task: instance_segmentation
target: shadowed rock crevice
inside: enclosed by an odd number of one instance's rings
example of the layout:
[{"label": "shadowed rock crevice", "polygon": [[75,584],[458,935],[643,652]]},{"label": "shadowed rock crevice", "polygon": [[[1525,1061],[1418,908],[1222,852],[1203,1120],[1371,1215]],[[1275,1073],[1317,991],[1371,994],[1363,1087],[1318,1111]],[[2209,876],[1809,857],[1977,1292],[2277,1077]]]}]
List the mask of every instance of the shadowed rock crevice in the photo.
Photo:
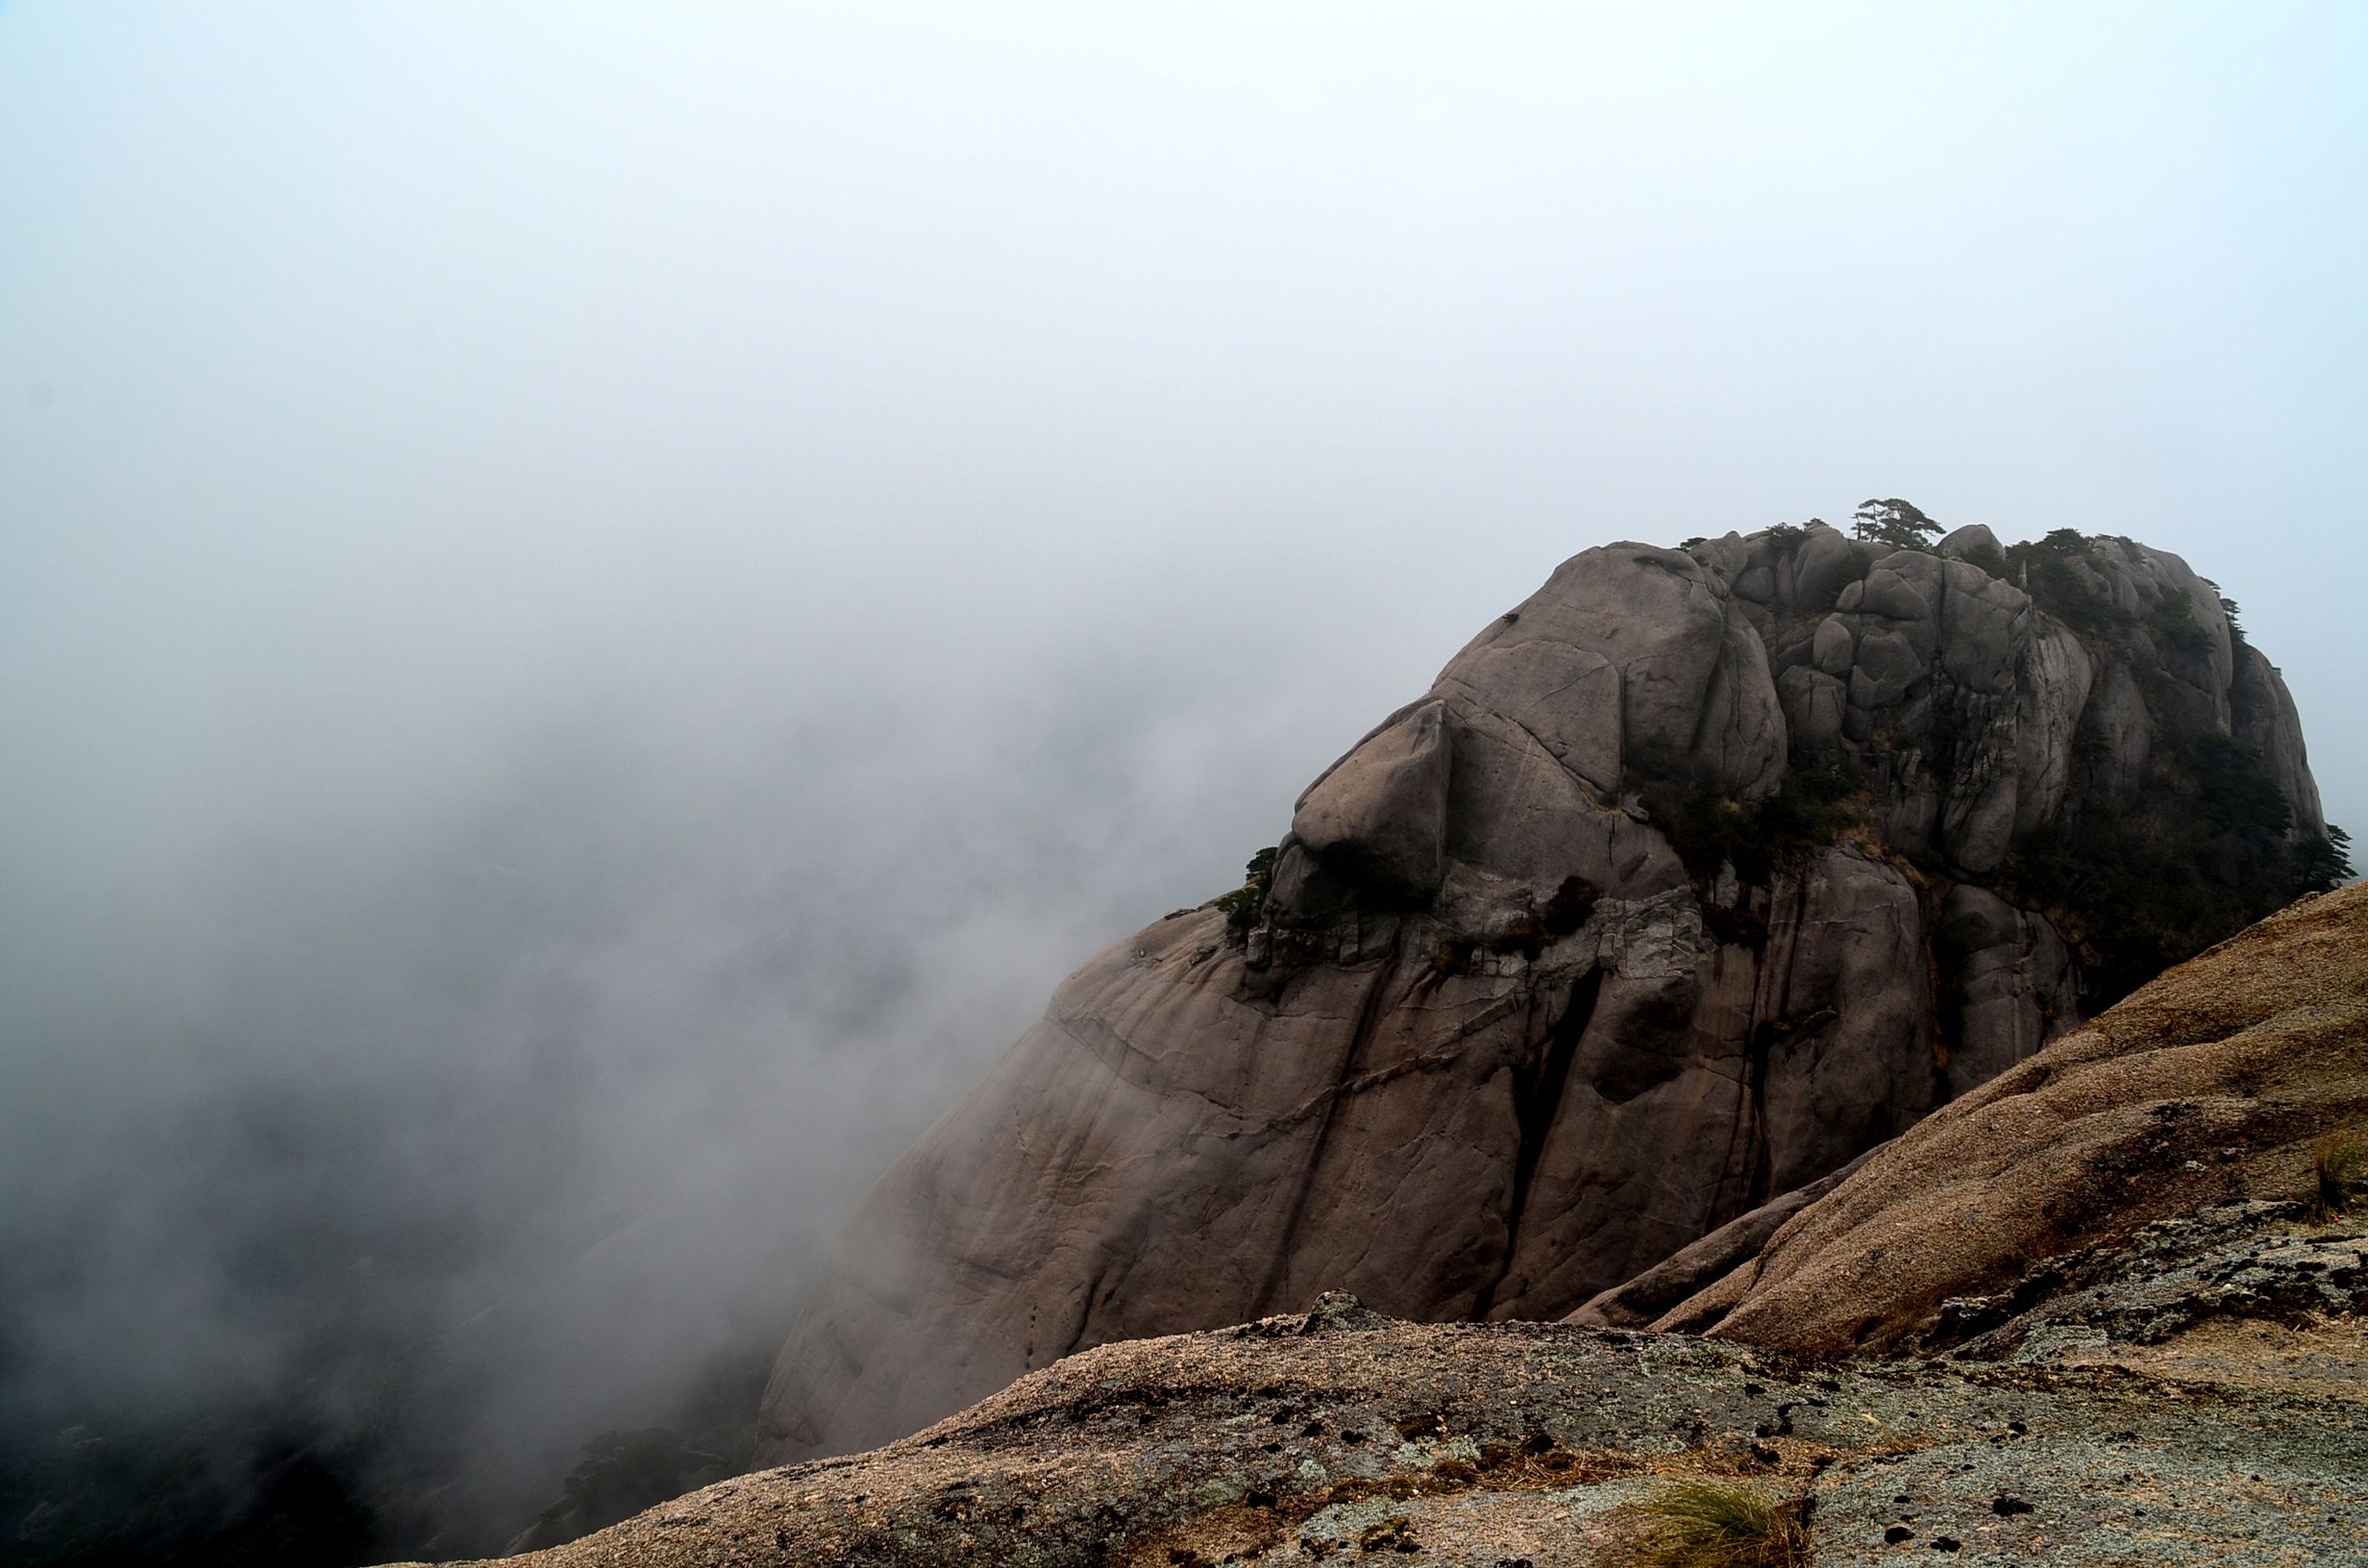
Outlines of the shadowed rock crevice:
[{"label": "shadowed rock crevice", "polygon": [[1482,1319],[1488,1318],[1497,1291],[1518,1254],[1522,1222],[1531,1187],[1555,1114],[1560,1106],[1573,1060],[1601,992],[1602,970],[1591,968],[1574,984],[1570,995],[1547,1034],[1533,1070],[1515,1072],[1514,1090],[1519,1138],[1507,1221],[1503,1269],[1479,1291],[1470,1315]]}]

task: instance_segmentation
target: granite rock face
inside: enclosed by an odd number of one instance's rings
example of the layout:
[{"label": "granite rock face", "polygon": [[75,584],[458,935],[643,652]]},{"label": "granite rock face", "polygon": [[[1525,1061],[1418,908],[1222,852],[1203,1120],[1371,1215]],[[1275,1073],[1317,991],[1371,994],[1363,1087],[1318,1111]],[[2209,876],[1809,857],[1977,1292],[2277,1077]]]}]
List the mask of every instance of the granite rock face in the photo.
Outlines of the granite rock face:
[{"label": "granite rock face", "polygon": [[[2081,1029],[1936,1114],[1765,1234],[1765,1240],[1696,1275],[1696,1289],[1651,1320],[1658,1329],[1710,1334],[1813,1356],[1900,1349],[2014,1354],[2037,1327],[2077,1324],[2105,1339],[2151,1343],[2219,1311],[2306,1319],[2313,1310],[2368,1310],[2368,1283],[2357,1262],[2306,1257],[2287,1274],[2325,1278],[2278,1284],[2278,1259],[2292,1247],[2227,1244],[2301,1213],[2300,1202],[2246,1205],[2260,1194],[2282,1199],[2309,1186],[2317,1147],[2368,1120],[2368,883],[2303,900],[2161,977]],[[2173,1294],[2114,1287],[2146,1276]],[[2193,1255],[2173,1269],[2164,1249],[2176,1240]],[[2205,1215],[2238,1205],[2203,1229],[2178,1216]]]},{"label": "granite rock face", "polygon": [[1387,720],[1306,791],[1274,858],[1239,895],[1161,920],[1087,963],[992,1075],[912,1148],[871,1193],[778,1360],[765,1403],[759,1458],[775,1463],[888,1441],[1082,1347],[1257,1317],[1339,1288],[1410,1320],[1556,1318],[1775,1198],[1816,1182],[2075,1025],[2094,954],[2078,914],[2032,893],[2080,825],[2163,793],[2169,766],[2213,736],[2212,764],[2276,785],[2287,815],[2230,839],[2231,854],[2277,855],[2323,831],[2291,701],[2268,662],[2232,638],[2216,594],[2176,558],[2109,540],[2008,557],[1984,529],[1959,529],[1936,552],[1873,547],[1820,526],[1664,550],[1622,544],[1583,552],[1458,653],[1425,696]]}]

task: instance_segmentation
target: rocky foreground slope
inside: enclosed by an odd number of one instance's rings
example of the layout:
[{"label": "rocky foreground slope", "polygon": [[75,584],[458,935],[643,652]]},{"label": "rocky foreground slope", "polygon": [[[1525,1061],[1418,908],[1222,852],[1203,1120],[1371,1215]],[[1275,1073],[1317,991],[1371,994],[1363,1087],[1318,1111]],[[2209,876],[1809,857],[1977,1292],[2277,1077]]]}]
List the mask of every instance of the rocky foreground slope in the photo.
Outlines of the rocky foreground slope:
[{"label": "rocky foreground slope", "polygon": [[[1709,1320],[1714,1336],[1568,1324],[1413,1324],[1377,1315],[1344,1296],[1230,1329],[1103,1346],[1032,1373],[970,1410],[874,1453],[767,1471],[706,1488],[580,1541],[512,1561],[543,1568],[670,1568],[671,1564],[1145,1565],[1400,1560],[1500,1568],[1617,1561],[1655,1527],[1657,1497],[1687,1476],[1754,1486],[1806,1514],[1809,1563],[2356,1565],[2368,1549],[2368,1225],[2310,1206],[2354,1195],[2321,1156],[2368,1125],[2368,887],[2303,902],[2160,980],[1993,1085],[1914,1128],[1783,1223],[1765,1244],[1671,1316]],[[1917,1355],[1871,1360],[1838,1355],[1862,1337]]]},{"label": "rocky foreground slope", "polygon": [[869,1197],[775,1369],[758,1454],[777,1462],[895,1438],[1086,1346],[1272,1314],[1341,1288],[1395,1316],[1425,1321],[1559,1317],[1773,1198],[1803,1188],[2030,1055],[2099,1003],[2328,878],[2340,857],[2327,838],[2292,703],[2270,663],[2236,633],[2218,592],[2172,554],[2072,533],[2008,550],[1978,527],[1920,549],[1896,506],[1870,542],[1817,525],[1665,550],[1619,544],[1574,556],[1307,790],[1282,841],[1236,894],[1156,923],[1081,968],[990,1079],[906,1154]]}]

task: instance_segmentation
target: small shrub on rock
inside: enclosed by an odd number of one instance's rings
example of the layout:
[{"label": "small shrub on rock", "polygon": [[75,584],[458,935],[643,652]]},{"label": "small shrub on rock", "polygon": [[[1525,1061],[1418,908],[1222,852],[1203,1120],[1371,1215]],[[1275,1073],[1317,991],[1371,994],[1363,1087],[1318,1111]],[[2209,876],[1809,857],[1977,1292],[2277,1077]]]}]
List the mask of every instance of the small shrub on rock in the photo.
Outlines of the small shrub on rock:
[{"label": "small shrub on rock", "polygon": [[1854,788],[1848,779],[1830,770],[1797,769],[1788,773],[1778,791],[1756,804],[1738,804],[1711,791],[1689,792],[1668,783],[1647,785],[1640,792],[1655,825],[1662,829],[1695,880],[1706,883],[1724,862],[1733,865],[1742,881],[1764,887],[1779,869],[1797,863],[1813,849],[1832,844],[1863,817],[1848,803]]},{"label": "small shrub on rock", "polygon": [[1270,884],[1278,850],[1274,845],[1258,851],[1246,866],[1246,881],[1242,887],[1216,899],[1214,904],[1226,915],[1228,934],[1238,940],[1244,938],[1258,922]]}]

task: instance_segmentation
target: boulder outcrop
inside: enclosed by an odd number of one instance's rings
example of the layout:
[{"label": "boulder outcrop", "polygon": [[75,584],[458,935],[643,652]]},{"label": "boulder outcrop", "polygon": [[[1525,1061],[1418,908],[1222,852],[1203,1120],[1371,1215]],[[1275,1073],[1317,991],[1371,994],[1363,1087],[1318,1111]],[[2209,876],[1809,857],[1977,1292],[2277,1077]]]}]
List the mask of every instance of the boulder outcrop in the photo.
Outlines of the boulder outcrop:
[{"label": "boulder outcrop", "polygon": [[1462,649],[1425,695],[1370,732],[1300,797],[1288,834],[1238,893],[1157,922],[1088,962],[990,1077],[905,1154],[868,1198],[775,1367],[759,1455],[774,1463],[887,1441],[1086,1346],[1251,1318],[1342,1288],[1414,1320],[1556,1318],[1773,1199],[1815,1182],[2072,1028],[2084,1010],[2331,876],[2341,856],[2326,838],[2291,703],[2273,668],[2232,636],[2217,594],[2172,555],[2073,535],[2003,551],[1985,529],[1960,529],[1933,551],[1873,546],[1818,525],[1664,550],[1626,543],[1585,551]]}]

